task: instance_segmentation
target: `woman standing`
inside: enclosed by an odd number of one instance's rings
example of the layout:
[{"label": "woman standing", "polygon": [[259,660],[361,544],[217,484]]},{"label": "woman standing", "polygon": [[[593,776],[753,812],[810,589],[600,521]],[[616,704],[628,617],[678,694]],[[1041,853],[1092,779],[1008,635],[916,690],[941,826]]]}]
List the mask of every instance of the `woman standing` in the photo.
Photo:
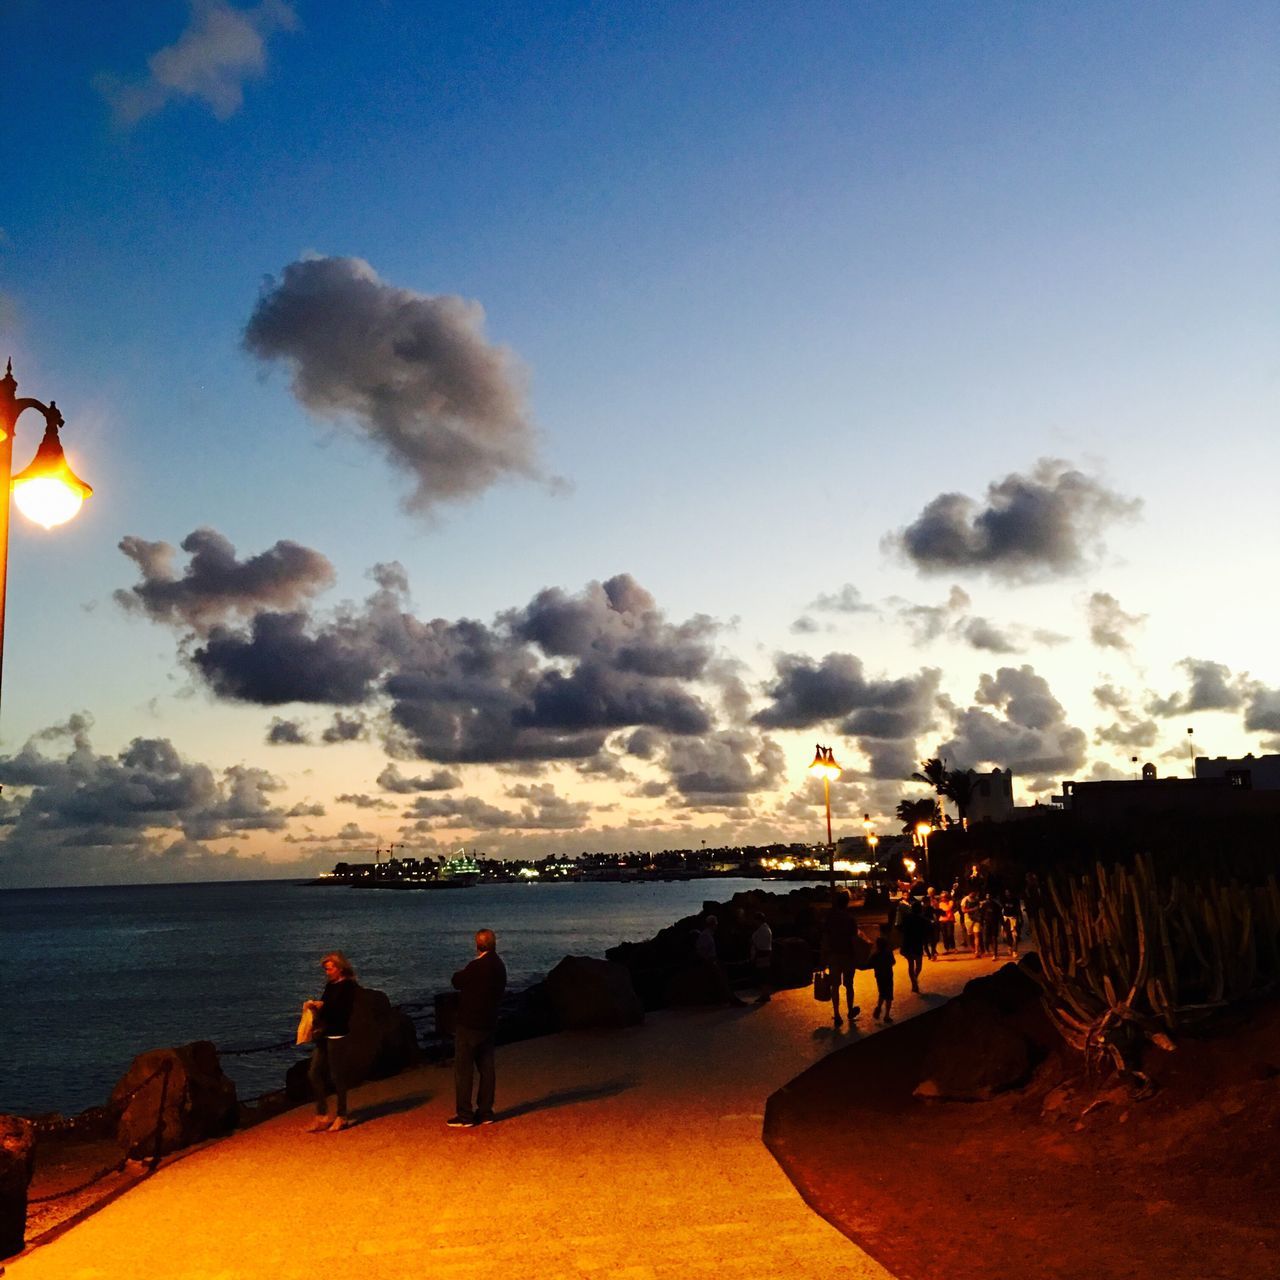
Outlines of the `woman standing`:
[{"label": "woman standing", "polygon": [[[358,986],[353,967],[341,951],[325,954],[320,963],[327,979],[320,999],[306,1001],[303,1007],[311,1009],[315,1016],[314,1049],[309,1069],[309,1076],[315,1099],[315,1118],[307,1127],[307,1132],[340,1131],[347,1127],[348,1091],[351,1081],[349,1050],[346,1040]],[[336,1117],[330,1122],[327,1113],[327,1095],[331,1088],[336,1095]]]}]

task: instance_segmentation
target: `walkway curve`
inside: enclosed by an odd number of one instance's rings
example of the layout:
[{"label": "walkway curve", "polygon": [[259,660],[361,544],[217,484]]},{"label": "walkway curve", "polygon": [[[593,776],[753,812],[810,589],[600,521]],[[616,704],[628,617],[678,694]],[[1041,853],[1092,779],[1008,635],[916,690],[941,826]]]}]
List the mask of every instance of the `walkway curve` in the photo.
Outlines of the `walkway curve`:
[{"label": "walkway curve", "polygon": [[[452,1109],[451,1071],[428,1066],[354,1092],[355,1127],[342,1134],[303,1135],[306,1110],[294,1111],[182,1158],[61,1237],[9,1263],[8,1280],[106,1280],[135,1275],[183,1280],[307,1280],[330,1274],[349,1280],[399,1280],[403,1277],[587,1280],[760,1280],[761,1276],[887,1277],[885,1270],[805,1206],[760,1139],[766,1098],[825,1054],[877,1029],[866,999],[856,1030],[833,1031],[828,1011],[805,991],[791,991],[758,1008],[665,1011],[626,1031],[561,1034],[503,1048],[498,1055],[499,1123],[476,1130],[448,1130],[442,1122]],[[895,1012],[904,1017],[936,1005],[991,965],[956,959],[925,966],[925,998],[903,995]],[[870,974],[861,974],[859,996],[870,996]]]}]

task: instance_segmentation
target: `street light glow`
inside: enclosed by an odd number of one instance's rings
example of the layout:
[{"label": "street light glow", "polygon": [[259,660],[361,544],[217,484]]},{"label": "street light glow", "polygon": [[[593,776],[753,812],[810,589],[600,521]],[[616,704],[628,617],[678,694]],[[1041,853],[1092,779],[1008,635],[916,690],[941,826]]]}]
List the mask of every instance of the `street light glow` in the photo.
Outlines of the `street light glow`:
[{"label": "street light glow", "polygon": [[92,494],[92,488],[72,472],[64,454],[55,423],[50,421],[33,461],[12,480],[13,500],[26,517],[48,529],[64,523],[77,514],[85,498]]}]

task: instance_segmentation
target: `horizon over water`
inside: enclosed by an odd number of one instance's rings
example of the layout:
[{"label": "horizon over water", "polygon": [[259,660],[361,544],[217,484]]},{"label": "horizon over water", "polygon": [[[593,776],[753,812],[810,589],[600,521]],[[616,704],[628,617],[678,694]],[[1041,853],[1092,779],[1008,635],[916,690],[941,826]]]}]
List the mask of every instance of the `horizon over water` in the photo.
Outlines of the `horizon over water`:
[{"label": "horizon over water", "polygon": [[[495,929],[513,990],[529,986],[568,954],[601,956],[616,943],[641,940],[701,908],[706,899],[722,900],[762,882],[735,878],[634,884],[586,883],[487,884],[443,891],[362,890],[285,880],[1,890],[0,940],[15,966],[15,978],[0,993],[0,1024],[5,1037],[0,1062],[0,1112],[32,1115],[52,1111],[70,1113],[103,1103],[137,1053],[206,1038],[223,1048],[291,1041],[302,1000],[318,994],[323,982],[318,957],[329,949],[346,951],[362,984],[386,991],[393,1004],[427,1002],[474,953],[473,934],[481,926]],[[303,1051],[291,1050],[222,1061],[243,1098],[283,1085],[285,1068]]]}]

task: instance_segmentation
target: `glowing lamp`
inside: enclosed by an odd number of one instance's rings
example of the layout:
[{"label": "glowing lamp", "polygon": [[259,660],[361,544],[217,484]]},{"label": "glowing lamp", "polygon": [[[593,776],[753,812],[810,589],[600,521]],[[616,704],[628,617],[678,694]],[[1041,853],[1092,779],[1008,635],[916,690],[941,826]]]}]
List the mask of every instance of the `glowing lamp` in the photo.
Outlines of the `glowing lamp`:
[{"label": "glowing lamp", "polygon": [[922,842],[932,833],[933,829],[932,825],[926,822],[921,822],[916,825],[916,833]]},{"label": "glowing lamp", "polygon": [[814,759],[808,768],[810,774],[829,780],[834,780],[840,776],[841,770],[833,757],[833,748],[818,746],[815,755]]},{"label": "glowing lamp", "polygon": [[914,874],[917,865],[914,860],[908,857],[904,857],[902,861],[903,868],[909,875]]},{"label": "glowing lamp", "polygon": [[74,474],[66,460],[55,423],[51,421],[47,425],[44,437],[31,463],[12,480],[13,499],[21,512],[30,519],[48,529],[67,522],[77,514],[85,499],[93,493],[90,486]]}]

